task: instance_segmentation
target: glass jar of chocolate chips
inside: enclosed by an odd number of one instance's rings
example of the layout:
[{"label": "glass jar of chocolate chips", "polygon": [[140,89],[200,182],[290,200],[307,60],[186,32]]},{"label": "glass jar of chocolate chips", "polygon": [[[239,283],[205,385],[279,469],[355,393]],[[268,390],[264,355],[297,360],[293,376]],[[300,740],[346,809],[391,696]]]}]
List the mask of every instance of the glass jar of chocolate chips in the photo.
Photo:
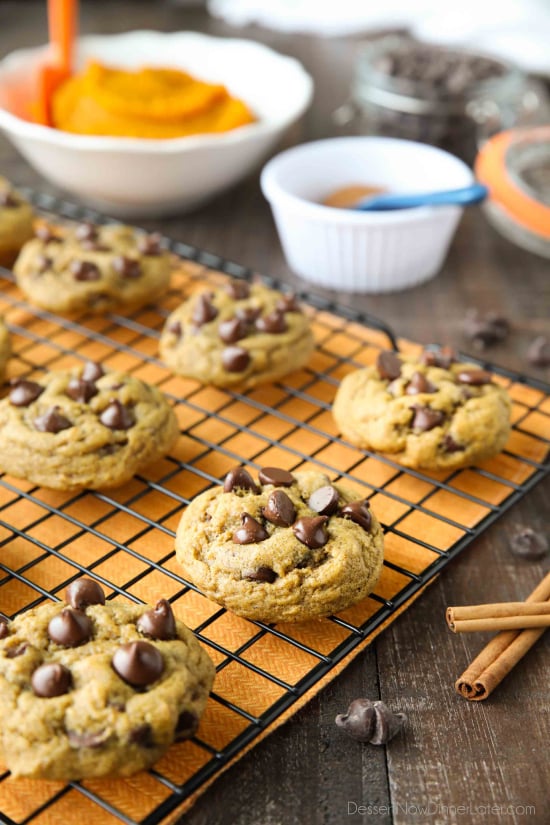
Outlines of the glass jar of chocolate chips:
[{"label": "glass jar of chocolate chips", "polygon": [[452,49],[418,42],[406,35],[389,35],[375,40],[362,47],[358,57],[350,102],[335,112],[336,120],[349,131],[361,134],[376,134],[410,139],[438,145],[472,163],[477,150],[486,137],[517,124],[533,122],[545,107],[545,93],[542,86],[531,80],[513,65],[502,60],[465,50]]}]

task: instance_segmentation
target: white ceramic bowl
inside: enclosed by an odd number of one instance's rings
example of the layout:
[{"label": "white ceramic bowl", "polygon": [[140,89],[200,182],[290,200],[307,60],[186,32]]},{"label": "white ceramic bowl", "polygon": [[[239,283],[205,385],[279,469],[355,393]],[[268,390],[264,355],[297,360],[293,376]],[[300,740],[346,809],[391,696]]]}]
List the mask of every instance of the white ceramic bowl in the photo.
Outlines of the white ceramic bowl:
[{"label": "white ceramic bowl", "polygon": [[363,212],[326,207],[319,203],[330,192],[344,186],[360,184],[378,186],[399,192],[419,192],[458,188],[469,185],[474,179],[472,171],[459,159],[441,150],[425,144],[383,137],[342,137],[304,144],[283,152],[268,162],[261,174],[261,188],[271,206],[284,252],[290,267],[304,279],[327,288],[353,292],[381,293],[411,287],[433,277],[442,265],[462,211],[457,206],[425,207],[387,212]]},{"label": "white ceramic bowl", "polygon": [[296,60],[279,54],[261,44],[246,40],[216,38],[192,32],[164,33],[137,31],[123,34],[85,37],[78,42],[77,64],[82,67],[90,57],[110,64],[137,69],[145,64],[180,68],[208,81],[223,82],[231,93],[243,99],[259,118],[257,122],[225,133],[160,140],[100,137],[75,135],[31,123],[13,113],[10,88],[15,84],[24,89],[27,96],[32,95],[32,80],[35,67],[46,54],[46,48],[15,51],[0,61],[0,126],[28,161],[46,178],[103,211],[125,217],[155,216],[191,209],[235,183],[264,158],[288,126],[302,114],[311,100],[313,84],[310,77]]}]

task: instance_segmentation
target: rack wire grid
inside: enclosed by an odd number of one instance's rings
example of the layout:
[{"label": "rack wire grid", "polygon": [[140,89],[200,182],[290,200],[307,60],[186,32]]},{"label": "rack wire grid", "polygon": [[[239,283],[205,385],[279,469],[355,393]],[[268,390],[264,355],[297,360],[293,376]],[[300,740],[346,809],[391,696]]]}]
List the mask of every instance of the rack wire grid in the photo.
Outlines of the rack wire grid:
[{"label": "rack wire grid", "polygon": [[[402,611],[447,564],[550,471],[550,386],[481,361],[513,397],[513,430],[505,451],[478,466],[452,472],[423,473],[401,467],[390,459],[351,446],[339,437],[329,411],[339,380],[351,370],[374,362],[381,347],[416,352],[420,346],[397,338],[384,322],[308,293],[300,294],[318,343],[309,365],[274,384],[244,392],[222,390],[172,375],[156,357],[158,336],[168,313],[191,291],[232,278],[254,278],[249,269],[182,243],[164,240],[180,259],[171,290],[160,305],[142,308],[129,315],[61,317],[26,305],[5,269],[0,308],[11,329],[15,353],[10,365],[11,376],[71,367],[85,359],[100,360],[106,368],[122,369],[160,387],[173,403],[183,432],[172,453],[117,490],[60,494],[5,475],[0,478],[0,610],[8,618],[47,599],[61,599],[66,586],[85,571],[104,585],[107,595],[143,603],[169,597],[177,616],[192,628],[217,665],[213,694],[196,737],[173,746],[152,771],[128,778],[63,783],[11,778],[7,770],[0,774],[0,817],[6,824],[74,822],[155,825],[184,811],[218,773],[299,708]],[[368,496],[385,530],[385,562],[378,588],[364,601],[338,615],[310,624],[270,626],[236,617],[210,601],[180,575],[172,544],[181,512],[192,497],[218,482],[231,467],[243,463],[256,467],[315,468]],[[108,221],[96,212],[27,190],[25,194],[50,221]]]}]

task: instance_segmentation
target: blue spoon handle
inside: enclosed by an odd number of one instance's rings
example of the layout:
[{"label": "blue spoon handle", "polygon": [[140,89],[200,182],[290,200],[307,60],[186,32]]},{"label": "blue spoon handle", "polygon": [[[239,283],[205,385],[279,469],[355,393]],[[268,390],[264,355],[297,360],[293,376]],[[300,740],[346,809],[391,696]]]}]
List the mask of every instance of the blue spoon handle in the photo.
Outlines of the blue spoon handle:
[{"label": "blue spoon handle", "polygon": [[443,205],[456,205],[465,206],[475,204],[484,200],[488,194],[488,188],[480,184],[476,183],[467,187],[451,190],[421,193],[401,194],[385,194],[367,198],[355,204],[354,209],[362,211],[380,211],[410,208],[422,206]]}]

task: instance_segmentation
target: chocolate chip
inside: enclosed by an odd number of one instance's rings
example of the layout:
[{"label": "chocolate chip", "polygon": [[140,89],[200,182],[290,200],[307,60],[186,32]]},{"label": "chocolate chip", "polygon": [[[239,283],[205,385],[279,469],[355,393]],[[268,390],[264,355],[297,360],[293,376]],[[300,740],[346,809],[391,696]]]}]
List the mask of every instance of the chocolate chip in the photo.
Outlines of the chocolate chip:
[{"label": "chocolate chip", "polygon": [[21,380],[17,380],[11,391],[10,390],[9,399],[11,404],[18,407],[24,407],[28,406],[42,394],[45,388],[34,382],[23,379]]},{"label": "chocolate chip", "polygon": [[101,377],[105,374],[105,373],[101,365],[95,362],[87,361],[84,366],[81,373],[81,378],[86,381],[94,383]]},{"label": "chocolate chip", "polygon": [[58,412],[59,407],[53,407],[49,409],[42,415],[34,419],[33,424],[36,430],[53,434],[69,428],[73,426],[72,422],[63,415]]},{"label": "chocolate chip", "polygon": [[477,349],[483,349],[488,346],[506,339],[510,331],[510,322],[505,318],[492,311],[486,313],[482,315],[477,309],[469,309],[466,314],[463,324],[463,331],[466,338],[472,342]]},{"label": "chocolate chip", "polygon": [[162,240],[161,235],[157,233],[153,233],[146,235],[140,235],[137,242],[138,251],[145,256],[159,256],[162,252],[162,248],[161,244]]},{"label": "chocolate chip", "polygon": [[20,656],[28,649],[29,645],[27,642],[22,642],[24,643],[17,644],[5,650],[6,657],[11,659],[16,658]]},{"label": "chocolate chip", "polygon": [[150,748],[155,747],[153,732],[151,725],[147,723],[144,723],[137,726],[130,731],[128,738],[129,743],[138,745],[139,747]]},{"label": "chocolate chip", "polygon": [[443,440],[443,448],[444,452],[448,453],[452,453],[464,450],[464,447],[455,441],[455,440],[450,434],[446,434]]},{"label": "chocolate chip", "polygon": [[225,286],[225,290],[230,297],[235,300],[242,300],[248,298],[250,294],[250,287],[249,283],[243,280],[232,280]]},{"label": "chocolate chip", "polygon": [[111,251],[109,247],[105,245],[100,243],[99,240],[84,240],[80,242],[81,248],[87,251],[99,252],[106,252]]},{"label": "chocolate chip", "polygon": [[371,527],[372,521],[368,500],[365,499],[351,502],[342,507],[339,514],[342,518],[346,518],[357,524],[367,531],[369,531]]},{"label": "chocolate chip", "polygon": [[451,347],[446,346],[435,349],[427,349],[420,355],[420,362],[427,366],[434,366],[445,369],[448,369],[452,363],[456,361],[456,355],[454,351]]},{"label": "chocolate chip", "polygon": [[237,307],[235,311],[235,316],[242,320],[248,324],[252,324],[261,314],[261,307],[246,306],[248,307]]},{"label": "chocolate chip", "polygon": [[143,687],[153,683],[162,675],[164,668],[164,660],[158,649],[147,642],[137,641],[121,645],[115,652],[112,659],[112,667],[122,680],[135,687]]},{"label": "chocolate chip", "polygon": [[521,527],[510,539],[510,550],[516,556],[531,561],[535,561],[539,560],[547,555],[549,550],[549,543],[547,537],[543,534],[534,530],[530,527]]},{"label": "chocolate chip", "polygon": [[173,320],[168,322],[166,326],[166,330],[179,338],[182,336],[182,326],[180,320]]},{"label": "chocolate chip", "polygon": [[381,378],[388,380],[396,380],[401,374],[402,363],[400,358],[392,351],[383,351],[379,353],[376,363],[376,366]]},{"label": "chocolate chip", "polygon": [[544,368],[550,366],[550,340],[544,336],[538,336],[531,343],[527,351],[527,360],[532,366]]},{"label": "chocolate chip", "polygon": [[277,487],[290,487],[295,481],[294,476],[289,472],[283,469],[275,467],[262,467],[259,472],[259,482],[264,485],[270,484]]},{"label": "chocolate chip", "polygon": [[72,582],[66,589],[65,594],[65,600],[74,608],[78,610],[84,610],[87,606],[99,604],[105,605],[105,595],[101,587],[98,582],[87,577],[81,577]]},{"label": "chocolate chip", "polygon": [[95,748],[101,746],[109,737],[109,731],[105,730],[101,730],[96,732],[82,733],[69,730],[67,733],[69,744],[74,748]]},{"label": "chocolate chip", "polygon": [[232,537],[233,542],[243,545],[248,544],[255,543],[263,541],[269,537],[269,535],[262,525],[248,513],[241,514],[241,527],[236,530]]},{"label": "chocolate chip", "polygon": [[116,256],[112,261],[113,268],[120,277],[128,279],[135,279],[141,276],[141,266],[138,260],[125,256]]},{"label": "chocolate chip", "polygon": [[256,320],[256,327],[259,331],[274,334],[279,334],[284,332],[288,329],[283,311],[278,310],[275,311],[267,315],[261,317]]},{"label": "chocolate chip", "polygon": [[245,468],[241,467],[236,467],[227,473],[223,485],[224,492],[231,492],[235,489],[250,490],[252,493],[257,494],[261,491]]},{"label": "chocolate chip", "polygon": [[131,410],[116,399],[112,399],[110,403],[104,410],[99,417],[99,419],[103,425],[113,430],[126,430],[132,427],[135,423],[135,417]]},{"label": "chocolate chip", "polygon": [[328,542],[329,538],[326,528],[326,524],[328,517],[323,515],[312,517],[301,517],[293,526],[293,532],[297,539],[311,549],[319,548],[323,546]]},{"label": "chocolate chip", "polygon": [[308,506],[313,510],[322,515],[332,515],[336,510],[338,506],[339,496],[338,491],[331,485],[326,485],[319,488],[313,492],[308,501]]},{"label": "chocolate chip", "polygon": [[174,616],[170,603],[165,599],[161,599],[157,603],[154,609],[146,612],[138,619],[136,625],[138,630],[144,635],[156,640],[169,640],[177,638],[177,630]]},{"label": "chocolate chip", "polygon": [[67,647],[76,647],[90,640],[93,634],[93,626],[90,620],[86,614],[80,611],[67,607],[51,619],[48,626],[48,635],[51,640],[59,645]]},{"label": "chocolate chip", "polygon": [[64,665],[57,663],[48,663],[40,666],[34,671],[31,677],[31,684],[35,695],[46,698],[50,698],[66,694],[70,688],[72,680],[70,671]]},{"label": "chocolate chip", "polygon": [[349,706],[346,714],[338,714],[335,719],[335,723],[353,738],[361,742],[369,742],[376,745],[385,744],[397,734],[407,720],[406,715],[402,713],[394,713],[382,701],[373,701],[361,698],[353,701]]},{"label": "chocolate chip", "polygon": [[9,634],[9,627],[8,620],[3,617],[0,617],[0,640],[6,638]]},{"label": "chocolate chip", "polygon": [[234,343],[247,336],[248,331],[248,324],[242,319],[235,317],[220,323],[218,329],[219,335],[222,341],[226,343]]},{"label": "chocolate chip", "polygon": [[101,274],[97,266],[92,261],[73,260],[68,267],[75,280],[86,282],[96,281],[100,279]]},{"label": "chocolate chip", "polygon": [[35,260],[36,270],[37,274],[42,274],[51,267],[52,263],[52,259],[45,255],[40,254]]},{"label": "chocolate chip", "polygon": [[222,364],[224,368],[227,372],[243,372],[248,366],[250,362],[250,353],[245,349],[236,346],[232,346],[224,349],[221,356]]},{"label": "chocolate chip", "polygon": [[265,506],[262,508],[262,514],[269,522],[279,526],[288,527],[294,523],[296,516],[296,510],[294,505],[290,498],[281,490],[275,490],[270,495]]},{"label": "chocolate chip", "polygon": [[415,372],[408,383],[406,389],[406,394],[432,393],[436,392],[436,388],[421,372]]},{"label": "chocolate chip", "polygon": [[94,383],[74,377],[69,382],[65,391],[65,394],[72,399],[80,403],[86,403],[99,392]]},{"label": "chocolate chip", "polygon": [[295,293],[290,293],[288,294],[283,294],[276,304],[277,309],[283,312],[302,312],[297,300]]},{"label": "chocolate chip", "polygon": [[98,229],[95,225],[90,222],[84,222],[77,226],[74,232],[75,238],[79,241],[95,241],[98,236]]},{"label": "chocolate chip", "polygon": [[414,411],[411,427],[420,432],[428,431],[439,425],[444,419],[444,415],[441,411],[432,410],[431,408],[418,405],[412,405],[410,409]]},{"label": "chocolate chip", "polygon": [[188,738],[194,735],[198,728],[199,720],[196,714],[190,711],[184,710],[179,714],[175,730],[175,734],[177,738]]},{"label": "chocolate chip", "polygon": [[249,581],[254,581],[268,583],[273,583],[278,577],[277,573],[270,568],[265,566],[261,566],[254,570],[242,570],[242,578]]},{"label": "chocolate chip", "polygon": [[218,311],[215,306],[211,302],[211,293],[203,293],[198,296],[192,314],[192,320],[195,325],[199,327],[211,321],[217,317]]},{"label": "chocolate chip", "polygon": [[19,206],[19,203],[14,196],[9,190],[4,190],[0,192],[0,207],[7,208],[13,208]]},{"label": "chocolate chip", "polygon": [[41,224],[35,228],[34,232],[35,236],[45,243],[56,242],[61,242],[62,238],[55,233],[51,227],[45,224]]},{"label": "chocolate chip", "polygon": [[473,370],[462,370],[457,375],[457,380],[461,383],[476,386],[480,386],[491,382],[492,376],[489,372],[479,369]]}]

